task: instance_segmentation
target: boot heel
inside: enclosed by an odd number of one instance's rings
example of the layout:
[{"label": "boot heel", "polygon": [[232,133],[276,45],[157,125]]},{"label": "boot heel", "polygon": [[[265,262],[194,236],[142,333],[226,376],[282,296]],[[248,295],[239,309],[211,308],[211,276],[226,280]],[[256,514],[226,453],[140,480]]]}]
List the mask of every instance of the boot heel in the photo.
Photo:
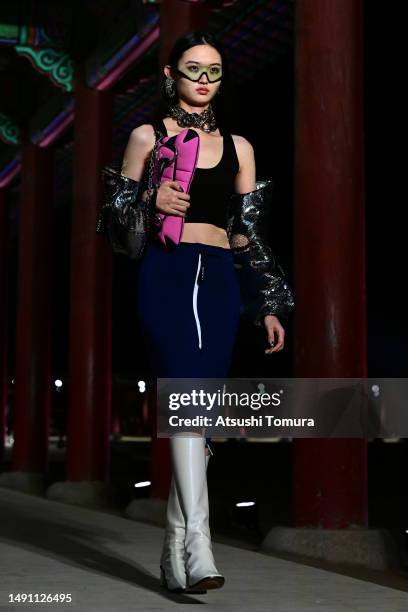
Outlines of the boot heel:
[{"label": "boot heel", "polygon": [[210,590],[219,588],[223,587],[226,579],[222,576],[209,576],[202,579],[198,582],[190,586],[190,585],[187,586],[186,591],[188,593],[194,593],[201,592],[202,589]]}]

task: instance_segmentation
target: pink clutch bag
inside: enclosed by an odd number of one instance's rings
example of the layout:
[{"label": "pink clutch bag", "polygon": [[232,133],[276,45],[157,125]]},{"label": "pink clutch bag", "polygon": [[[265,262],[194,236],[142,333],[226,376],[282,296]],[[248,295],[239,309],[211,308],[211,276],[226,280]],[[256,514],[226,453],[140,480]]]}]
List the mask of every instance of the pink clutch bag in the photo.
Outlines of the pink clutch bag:
[{"label": "pink clutch bag", "polygon": [[[153,170],[153,184],[158,185],[167,181],[177,181],[182,187],[184,192],[188,194],[194,174],[199,154],[200,139],[198,133],[189,127],[174,136],[162,136],[157,143],[156,155]],[[158,223],[158,228],[155,235],[167,248],[169,244],[177,245],[180,241],[184,225],[184,217],[156,212],[156,219]]]}]

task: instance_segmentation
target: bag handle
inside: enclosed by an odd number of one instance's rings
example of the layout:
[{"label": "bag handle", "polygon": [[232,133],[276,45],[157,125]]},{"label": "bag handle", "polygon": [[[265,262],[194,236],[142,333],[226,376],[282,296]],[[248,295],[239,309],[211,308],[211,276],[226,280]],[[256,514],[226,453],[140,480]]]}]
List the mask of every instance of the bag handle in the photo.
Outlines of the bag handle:
[{"label": "bag handle", "polygon": [[158,129],[157,125],[153,123],[152,125],[154,130],[155,136],[155,144],[151,154],[149,164],[148,183],[147,187],[150,192],[153,187],[153,172],[156,155],[156,153],[160,143],[160,139],[164,136],[160,130]]},{"label": "bag handle", "polygon": [[156,224],[156,230],[160,228],[159,218],[157,214],[155,214],[155,202],[157,193],[154,188],[153,183],[153,176],[154,166],[156,158],[156,153],[158,148],[160,144],[160,140],[164,135],[153,122],[152,124],[155,135],[155,144],[151,153],[149,164],[148,172],[147,191],[147,198],[146,205],[150,213],[150,217],[153,218],[153,223]]}]

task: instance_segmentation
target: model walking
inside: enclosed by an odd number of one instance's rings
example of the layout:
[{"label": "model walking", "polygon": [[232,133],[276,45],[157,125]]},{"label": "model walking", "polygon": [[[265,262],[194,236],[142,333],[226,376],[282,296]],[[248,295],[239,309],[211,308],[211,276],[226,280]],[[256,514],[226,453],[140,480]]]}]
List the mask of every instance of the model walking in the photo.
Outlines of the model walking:
[{"label": "model walking", "polygon": [[[156,209],[163,213],[184,217],[184,229],[180,243],[170,250],[164,249],[158,240],[149,240],[141,259],[136,265],[136,288],[137,314],[147,341],[150,361],[157,377],[227,377],[240,315],[250,316],[256,325],[264,325],[271,346],[265,353],[280,351],[284,345],[284,330],[281,321],[294,306],[293,295],[273,254],[263,238],[270,184],[257,189],[253,146],[244,138],[230,134],[218,124],[212,100],[221,93],[227,74],[226,60],[222,49],[211,34],[191,31],[175,43],[164,71],[162,110],[154,124],[164,135],[173,136],[187,127],[195,129],[200,137],[200,153],[189,194],[181,191],[176,181],[165,182],[152,191],[147,190],[147,164],[155,143],[155,132],[152,124],[144,124],[132,130],[124,157],[121,174],[141,183],[142,200],[154,197]],[[162,585],[173,591],[203,592],[224,585],[224,578],[215,565],[211,542],[206,471],[212,449],[209,440],[191,432],[180,432],[170,438],[173,473],[167,507],[167,523],[160,564]]]}]

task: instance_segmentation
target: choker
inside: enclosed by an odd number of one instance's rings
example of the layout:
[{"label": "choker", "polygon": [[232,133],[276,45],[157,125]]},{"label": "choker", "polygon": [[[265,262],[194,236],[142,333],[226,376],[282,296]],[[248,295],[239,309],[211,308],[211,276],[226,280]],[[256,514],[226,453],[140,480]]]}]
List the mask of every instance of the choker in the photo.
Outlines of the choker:
[{"label": "choker", "polygon": [[201,113],[190,113],[186,111],[178,105],[171,106],[167,115],[175,119],[180,127],[196,127],[201,129],[205,132],[211,132],[217,129],[216,119],[211,104],[209,104],[208,108]]}]

